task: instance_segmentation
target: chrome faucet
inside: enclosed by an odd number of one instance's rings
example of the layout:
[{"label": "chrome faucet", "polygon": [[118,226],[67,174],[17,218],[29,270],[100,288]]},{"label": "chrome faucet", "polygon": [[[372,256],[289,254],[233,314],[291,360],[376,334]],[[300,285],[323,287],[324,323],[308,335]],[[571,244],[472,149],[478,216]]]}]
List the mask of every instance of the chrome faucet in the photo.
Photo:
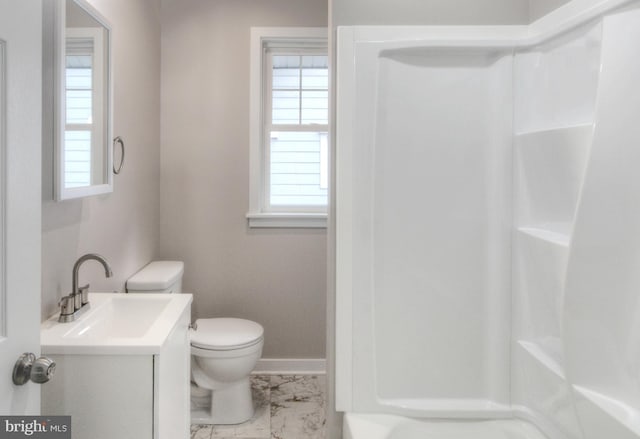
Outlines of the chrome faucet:
[{"label": "chrome faucet", "polygon": [[90,253],[82,256],[74,263],[72,274],[72,293],[62,298],[59,304],[61,308],[61,313],[58,322],[69,322],[74,320],[82,308],[87,309],[89,306],[88,296],[89,284],[78,288],[78,279],[80,266],[88,260],[95,260],[101,263],[105,270],[105,276],[108,278],[112,276],[112,270],[105,258],[97,254]]}]

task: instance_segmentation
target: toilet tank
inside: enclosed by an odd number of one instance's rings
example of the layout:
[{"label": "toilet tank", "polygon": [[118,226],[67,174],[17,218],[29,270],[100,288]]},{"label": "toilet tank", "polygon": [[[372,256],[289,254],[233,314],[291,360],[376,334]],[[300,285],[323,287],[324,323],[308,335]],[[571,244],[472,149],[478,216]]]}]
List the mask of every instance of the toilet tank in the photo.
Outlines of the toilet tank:
[{"label": "toilet tank", "polygon": [[184,270],[184,263],[181,261],[153,261],[144,267],[127,280],[126,287],[128,293],[169,293],[180,294],[182,291],[182,278]]}]

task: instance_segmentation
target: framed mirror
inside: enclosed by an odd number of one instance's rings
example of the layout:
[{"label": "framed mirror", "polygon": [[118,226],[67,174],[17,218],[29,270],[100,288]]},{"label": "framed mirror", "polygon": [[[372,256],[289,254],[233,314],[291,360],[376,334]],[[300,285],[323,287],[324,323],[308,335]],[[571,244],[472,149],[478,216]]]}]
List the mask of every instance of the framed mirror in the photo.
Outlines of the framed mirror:
[{"label": "framed mirror", "polygon": [[53,66],[54,70],[53,100],[54,104],[54,174],[55,198],[57,201],[113,192],[112,158],[112,103],[111,26],[99,12],[84,0],[52,0],[53,4],[55,41]]}]

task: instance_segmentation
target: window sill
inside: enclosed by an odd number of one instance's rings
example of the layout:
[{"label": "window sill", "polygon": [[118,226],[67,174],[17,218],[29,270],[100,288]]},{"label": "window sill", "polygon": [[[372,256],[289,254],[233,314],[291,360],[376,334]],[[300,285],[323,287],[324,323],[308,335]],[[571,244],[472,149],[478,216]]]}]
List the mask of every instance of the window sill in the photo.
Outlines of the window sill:
[{"label": "window sill", "polygon": [[327,213],[253,213],[249,212],[246,216],[248,220],[248,224],[250,228],[326,228],[327,222]]}]

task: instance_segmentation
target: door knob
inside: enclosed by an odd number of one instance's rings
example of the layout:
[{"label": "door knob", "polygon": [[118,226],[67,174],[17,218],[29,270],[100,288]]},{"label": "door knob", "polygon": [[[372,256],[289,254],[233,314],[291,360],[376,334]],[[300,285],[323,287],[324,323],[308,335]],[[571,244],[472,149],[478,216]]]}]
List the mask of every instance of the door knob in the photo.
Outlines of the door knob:
[{"label": "door knob", "polygon": [[23,385],[30,380],[36,383],[40,384],[48,382],[53,376],[55,372],[56,363],[50,358],[43,356],[36,359],[36,356],[32,353],[24,353],[19,358],[15,364],[13,371],[13,382],[17,385]]}]

